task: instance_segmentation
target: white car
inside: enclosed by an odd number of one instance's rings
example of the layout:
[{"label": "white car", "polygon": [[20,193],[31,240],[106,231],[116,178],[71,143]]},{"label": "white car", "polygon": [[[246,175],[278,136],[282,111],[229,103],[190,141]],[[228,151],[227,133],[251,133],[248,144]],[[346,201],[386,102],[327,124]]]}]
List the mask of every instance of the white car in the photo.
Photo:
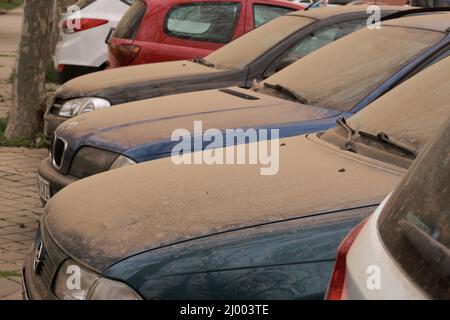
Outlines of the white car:
[{"label": "white car", "polygon": [[69,80],[78,76],[103,69],[106,67],[108,59],[108,48],[105,42],[111,29],[116,26],[130,6],[136,0],[80,0],[75,4],[81,11],[75,11],[76,7],[69,7],[68,11],[61,24],[61,34],[59,42],[57,46],[55,58],[55,64],[61,84]]},{"label": "white car", "polygon": [[372,216],[353,230],[340,245],[335,267],[326,297],[331,300],[356,300],[365,299],[376,300],[380,299],[389,300],[450,299],[450,118],[446,124],[425,149],[398,188],[383,202]]}]

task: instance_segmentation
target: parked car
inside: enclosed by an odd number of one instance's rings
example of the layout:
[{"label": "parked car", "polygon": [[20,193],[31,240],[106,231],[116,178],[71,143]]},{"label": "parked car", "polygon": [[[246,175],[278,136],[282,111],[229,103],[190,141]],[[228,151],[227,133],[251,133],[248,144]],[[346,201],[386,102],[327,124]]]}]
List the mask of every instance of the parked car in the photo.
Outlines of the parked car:
[{"label": "parked car", "polygon": [[115,30],[109,42],[109,60],[111,68],[131,65],[189,59],[203,57],[249,31],[279,16],[305,8],[298,4],[282,0],[241,0],[235,1],[217,0],[137,0],[127,12]]},{"label": "parked car", "polygon": [[[450,295],[450,118],[419,158],[393,194],[384,201],[370,218],[362,223],[350,233],[341,244],[327,297],[331,299],[441,299],[450,300]],[[448,73],[450,65],[446,65]]]},{"label": "parked car", "polygon": [[[366,6],[344,7],[332,9],[321,9],[315,12],[307,11],[299,11],[276,19],[248,33],[204,58],[191,61],[170,62],[127,67],[103,71],[75,79],[62,86],[57,93],[53,104],[44,116],[46,137],[50,140],[56,128],[67,119],[79,114],[128,102],[172,94],[233,86],[251,87],[256,79],[260,81],[319,48],[340,38],[366,25],[368,15]],[[387,18],[405,8],[401,7],[381,7],[381,14]],[[406,15],[415,15],[416,11],[401,11]]]},{"label": "parked car", "polygon": [[[338,245],[347,232],[369,215],[385,196],[394,189],[426,142],[450,114],[450,78],[449,73],[450,57],[410,79],[348,120],[339,119],[339,126],[325,132],[280,139],[279,174],[264,177],[251,165],[176,165],[170,159],[162,159],[103,173],[72,184],[53,198],[48,204],[37,235],[34,253],[28,255],[24,268],[24,292],[28,299],[302,299],[323,298],[331,274]],[[80,289],[68,289],[66,284],[74,269],[78,267],[83,280]]]},{"label": "parked car", "polygon": [[[75,4],[82,10],[79,12],[70,12],[65,18],[62,23],[60,40],[57,46],[55,58],[55,64],[60,82],[63,83],[81,75],[105,69],[108,59],[108,46],[104,43],[110,28],[115,27],[125,13],[130,7],[134,0],[80,0]],[[80,19],[78,24],[75,19]]]},{"label": "parked car", "polygon": [[40,197],[45,202],[64,187],[80,179],[115,168],[169,156],[176,142],[171,140],[171,133],[178,128],[186,128],[192,132],[194,120],[203,121],[208,127],[223,130],[229,128],[279,128],[281,136],[285,137],[323,130],[333,127],[337,118],[354,114],[410,76],[448,54],[450,38],[446,30],[450,24],[450,13],[427,16],[417,16],[386,21],[380,30],[362,29],[316,51],[267,79],[252,90],[235,87],[174,95],[135,102],[78,116],[62,124],[56,131],[50,157],[42,161],[38,167]]}]

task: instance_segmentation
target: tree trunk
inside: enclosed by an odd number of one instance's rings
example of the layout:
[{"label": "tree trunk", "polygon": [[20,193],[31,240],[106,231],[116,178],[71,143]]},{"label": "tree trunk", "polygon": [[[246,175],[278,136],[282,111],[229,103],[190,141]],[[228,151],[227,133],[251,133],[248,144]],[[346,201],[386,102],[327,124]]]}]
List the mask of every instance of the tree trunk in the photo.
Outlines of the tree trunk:
[{"label": "tree trunk", "polygon": [[33,140],[41,130],[42,126],[42,115],[45,109],[46,94],[45,87],[45,65],[49,52],[51,39],[53,31],[52,24],[54,9],[53,0],[25,0],[24,9],[24,16],[19,50],[15,68],[15,75],[13,79],[12,108],[5,134],[6,138],[23,138]]}]

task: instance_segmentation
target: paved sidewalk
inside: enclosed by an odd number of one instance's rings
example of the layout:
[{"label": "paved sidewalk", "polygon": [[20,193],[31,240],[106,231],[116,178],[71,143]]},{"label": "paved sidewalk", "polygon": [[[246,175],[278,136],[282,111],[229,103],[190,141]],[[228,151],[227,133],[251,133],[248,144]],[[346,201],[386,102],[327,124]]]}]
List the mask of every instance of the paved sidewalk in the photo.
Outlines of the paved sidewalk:
[{"label": "paved sidewalk", "polygon": [[[47,150],[35,150],[19,148],[0,148],[0,299],[21,299],[21,282],[20,273],[25,255],[29,251],[34,239],[37,220],[43,211],[37,194],[36,167],[39,161],[47,156]],[[0,14],[0,118],[5,118],[9,112],[11,101],[11,75],[15,62],[21,31],[23,13],[22,8],[9,11],[5,14]]]},{"label": "paved sidewalk", "polygon": [[36,167],[38,162],[47,156],[47,150],[43,149],[38,150],[17,148],[0,148],[0,300],[5,299],[21,299],[21,283],[20,272],[23,261],[26,254],[29,250],[33,243],[38,217],[44,212],[37,194],[36,177]]}]

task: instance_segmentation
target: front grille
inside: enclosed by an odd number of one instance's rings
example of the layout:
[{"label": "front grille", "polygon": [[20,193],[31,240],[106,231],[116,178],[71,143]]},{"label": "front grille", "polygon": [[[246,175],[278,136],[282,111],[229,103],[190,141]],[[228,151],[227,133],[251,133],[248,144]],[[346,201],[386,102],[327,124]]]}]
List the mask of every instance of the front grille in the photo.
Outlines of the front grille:
[{"label": "front grille", "polygon": [[[40,277],[42,282],[43,288],[48,289],[51,284],[55,271],[58,266],[56,264],[48,254],[46,254],[43,259],[42,262],[41,266],[38,272],[38,277]],[[48,250],[45,247],[44,250]]]},{"label": "front grille", "polygon": [[54,166],[59,169],[61,168],[64,158],[65,152],[67,147],[67,143],[64,139],[60,138],[55,135],[53,144],[52,149],[52,161]]}]

